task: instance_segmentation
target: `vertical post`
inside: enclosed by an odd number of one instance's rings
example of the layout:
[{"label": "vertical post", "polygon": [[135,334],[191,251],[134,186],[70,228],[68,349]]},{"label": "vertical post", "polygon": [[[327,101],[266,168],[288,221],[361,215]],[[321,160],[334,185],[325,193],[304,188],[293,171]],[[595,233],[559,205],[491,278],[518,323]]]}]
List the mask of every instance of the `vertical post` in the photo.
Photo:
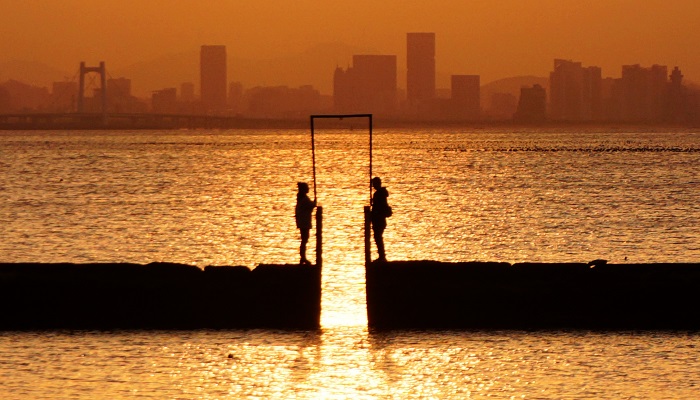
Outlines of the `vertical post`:
[{"label": "vertical post", "polygon": [[369,191],[370,205],[372,205],[372,182],[371,184],[372,176],[372,155],[373,149],[372,142],[373,144],[372,135],[372,131],[373,125],[372,118],[372,114],[369,114],[369,170]]},{"label": "vertical post", "polygon": [[364,206],[364,229],[365,251],[365,267],[369,266],[371,262],[371,242],[370,238],[371,224],[371,217],[370,206]]},{"label": "vertical post", "polygon": [[[314,116],[310,117],[311,136],[312,154],[313,176],[314,199],[315,203],[317,200],[316,178],[316,174],[315,151],[315,143],[314,120]],[[318,216],[318,210],[317,213]]]},{"label": "vertical post", "polygon": [[372,129],[373,125],[372,120],[372,114],[368,114],[369,124],[369,206],[364,206],[364,222],[365,256],[365,265],[367,269],[371,262],[371,218],[372,194],[372,172],[373,146]]},{"label": "vertical post", "polygon": [[322,268],[322,255],[323,241],[322,237],[323,225],[323,207],[317,207],[316,210],[316,265],[318,268]]},{"label": "vertical post", "polygon": [[80,65],[79,91],[78,96],[77,112],[80,113],[84,112],[84,101],[85,79],[85,62],[81,62]]}]

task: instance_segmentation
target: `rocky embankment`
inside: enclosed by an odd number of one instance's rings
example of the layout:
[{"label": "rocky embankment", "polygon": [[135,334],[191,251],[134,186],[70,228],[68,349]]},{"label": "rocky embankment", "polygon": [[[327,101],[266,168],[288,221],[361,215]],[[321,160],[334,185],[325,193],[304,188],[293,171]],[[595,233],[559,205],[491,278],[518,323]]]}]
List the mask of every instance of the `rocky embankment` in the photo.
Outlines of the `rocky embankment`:
[{"label": "rocky embankment", "polygon": [[443,263],[432,261],[408,261],[367,265],[367,289],[368,321],[371,329],[580,329],[603,330],[700,330],[700,263],[610,264],[598,260],[591,263],[522,263],[516,264],[488,262]]},{"label": "rocky embankment", "polygon": [[252,270],[242,266],[212,266],[202,269],[195,266],[168,263],[134,264],[48,264],[17,263],[0,265],[0,330],[67,329],[211,329],[249,328],[316,329],[320,327],[320,307],[321,273],[317,266],[285,265],[260,265]]}]

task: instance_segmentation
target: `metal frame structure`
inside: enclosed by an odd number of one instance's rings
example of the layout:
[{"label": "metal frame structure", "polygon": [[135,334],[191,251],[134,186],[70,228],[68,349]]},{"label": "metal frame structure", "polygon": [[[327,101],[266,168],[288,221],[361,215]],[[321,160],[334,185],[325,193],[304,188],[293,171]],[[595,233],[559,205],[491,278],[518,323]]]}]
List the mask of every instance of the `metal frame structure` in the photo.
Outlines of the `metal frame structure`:
[{"label": "metal frame structure", "polygon": [[310,118],[311,140],[312,150],[313,176],[314,196],[315,201],[317,197],[316,182],[316,172],[315,149],[315,134],[314,123],[315,119],[335,119],[356,118],[368,118],[369,140],[369,192],[370,206],[372,199],[372,187],[371,183],[372,175],[372,148],[373,114],[325,114],[323,115],[311,115]]},{"label": "metal frame structure", "polygon": [[[315,134],[314,123],[315,119],[335,119],[356,118],[368,118],[369,140],[369,205],[364,207],[364,230],[365,252],[365,266],[369,265],[371,258],[371,243],[370,238],[371,224],[370,213],[372,202],[372,152],[373,118],[372,114],[329,114],[325,115],[311,115],[310,120],[313,173],[314,201],[317,201],[316,178],[315,143]],[[322,207],[317,207],[317,246],[316,250],[317,258],[317,265],[321,265],[322,261]]]}]

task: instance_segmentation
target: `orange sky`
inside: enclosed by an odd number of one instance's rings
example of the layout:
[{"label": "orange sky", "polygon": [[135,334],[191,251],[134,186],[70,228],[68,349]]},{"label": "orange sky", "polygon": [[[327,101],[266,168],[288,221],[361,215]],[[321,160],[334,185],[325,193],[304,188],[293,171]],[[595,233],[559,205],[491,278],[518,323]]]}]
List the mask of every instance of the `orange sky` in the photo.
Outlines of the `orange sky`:
[{"label": "orange sky", "polygon": [[354,1],[288,0],[0,0],[0,60],[37,60],[67,71],[75,71],[80,60],[94,63],[103,60],[116,69],[171,53],[191,51],[203,44],[226,44],[230,56],[248,59],[263,59],[296,53],[321,42],[337,42],[399,56],[399,69],[405,65],[405,33],[411,31],[435,31],[437,39],[437,69],[446,74],[481,74],[483,83],[515,75],[548,76],[554,58],[568,58],[603,67],[603,76],[619,76],[621,64],[639,63],[645,66],[653,64],[679,65],[687,78],[700,82],[700,1],[696,0],[409,0],[358,0]]}]

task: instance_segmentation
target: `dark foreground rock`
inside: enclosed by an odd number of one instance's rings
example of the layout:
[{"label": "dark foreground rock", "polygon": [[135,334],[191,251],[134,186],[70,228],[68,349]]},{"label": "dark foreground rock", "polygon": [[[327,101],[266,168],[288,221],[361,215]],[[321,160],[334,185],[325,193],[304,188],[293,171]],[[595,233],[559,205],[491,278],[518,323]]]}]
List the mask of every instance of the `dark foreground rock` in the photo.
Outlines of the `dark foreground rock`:
[{"label": "dark foreground rock", "polygon": [[53,329],[149,329],[250,328],[317,329],[320,325],[321,271],[317,266],[283,265],[260,265],[251,271],[246,267],[207,267],[203,270],[194,266],[167,263],[137,264],[45,264],[18,263],[14,264],[0,264],[0,330]]},{"label": "dark foreground rock", "polygon": [[443,263],[431,261],[407,261],[368,265],[366,273],[368,317],[369,327],[374,329],[558,329],[625,330],[700,330],[700,264],[606,264],[598,261],[594,265],[583,263],[525,263],[517,264],[478,262],[456,263]]}]

